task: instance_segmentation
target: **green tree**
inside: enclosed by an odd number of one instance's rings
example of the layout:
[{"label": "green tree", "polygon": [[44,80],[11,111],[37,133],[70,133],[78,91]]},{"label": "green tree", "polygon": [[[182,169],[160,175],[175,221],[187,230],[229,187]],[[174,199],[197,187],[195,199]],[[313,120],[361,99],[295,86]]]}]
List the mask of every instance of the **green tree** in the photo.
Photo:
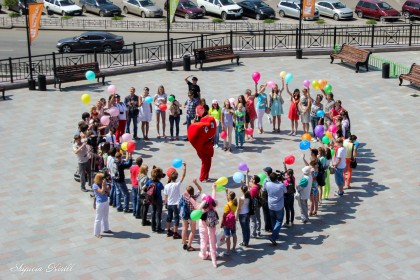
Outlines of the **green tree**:
[{"label": "green tree", "polygon": [[3,3],[4,1],[4,5],[9,7],[12,6],[16,6],[18,4],[18,0],[4,0]]}]

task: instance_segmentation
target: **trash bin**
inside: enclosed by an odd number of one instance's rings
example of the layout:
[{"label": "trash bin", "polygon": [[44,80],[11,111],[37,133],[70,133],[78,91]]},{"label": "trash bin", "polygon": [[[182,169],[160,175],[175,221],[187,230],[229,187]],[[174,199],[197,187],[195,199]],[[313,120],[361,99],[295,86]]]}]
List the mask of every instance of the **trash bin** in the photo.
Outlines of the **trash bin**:
[{"label": "trash bin", "polygon": [[44,75],[38,75],[38,90],[41,91],[46,91],[47,89],[46,76]]},{"label": "trash bin", "polygon": [[382,78],[386,79],[390,77],[390,64],[388,63],[383,63],[382,66]]},{"label": "trash bin", "polygon": [[172,71],[172,61],[168,60],[166,62],[166,70],[168,71]]},{"label": "trash bin", "polygon": [[35,90],[36,88],[36,81],[33,79],[28,79],[28,86],[29,90]]},{"label": "trash bin", "polygon": [[183,58],[183,70],[186,71],[191,71],[191,59],[189,55],[185,55]]}]

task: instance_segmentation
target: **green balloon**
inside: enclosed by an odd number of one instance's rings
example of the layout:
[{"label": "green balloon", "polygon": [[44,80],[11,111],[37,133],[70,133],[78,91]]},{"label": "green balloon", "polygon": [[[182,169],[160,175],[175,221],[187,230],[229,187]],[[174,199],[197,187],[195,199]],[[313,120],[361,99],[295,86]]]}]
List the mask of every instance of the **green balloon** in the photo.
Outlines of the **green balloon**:
[{"label": "green balloon", "polygon": [[328,136],[323,136],[322,141],[322,143],[327,144],[331,143],[330,142],[330,138],[329,140]]},{"label": "green balloon", "polygon": [[331,155],[333,158],[335,154],[335,150],[333,149],[331,149]]},{"label": "green balloon", "polygon": [[221,192],[226,190],[226,187],[224,186],[216,186],[216,192]]},{"label": "green balloon", "polygon": [[174,97],[173,96],[169,96],[168,99],[169,102],[173,102],[174,101]]},{"label": "green balloon", "polygon": [[327,84],[324,88],[325,93],[329,94],[329,92],[330,94],[332,90],[332,86],[329,84]]},{"label": "green balloon", "polygon": [[260,184],[263,184],[267,177],[268,176],[264,173],[259,173],[258,176],[260,179]]},{"label": "green balloon", "polygon": [[200,219],[202,215],[202,210],[200,209],[196,210],[195,210],[191,212],[190,217],[192,220],[196,221]]}]

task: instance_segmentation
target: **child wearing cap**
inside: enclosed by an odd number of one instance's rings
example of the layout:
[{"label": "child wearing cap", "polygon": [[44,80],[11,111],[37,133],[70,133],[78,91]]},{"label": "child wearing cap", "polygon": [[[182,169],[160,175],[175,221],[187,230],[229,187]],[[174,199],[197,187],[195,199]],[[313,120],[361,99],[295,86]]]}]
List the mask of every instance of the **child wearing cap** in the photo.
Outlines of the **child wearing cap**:
[{"label": "child wearing cap", "polygon": [[308,212],[308,200],[310,197],[312,183],[311,168],[310,166],[306,166],[302,169],[303,175],[298,184],[296,187],[297,192],[296,194],[298,201],[301,213],[301,218],[303,223],[307,223],[309,221]]},{"label": "child wearing cap", "polygon": [[[166,223],[167,233],[167,237],[173,236],[173,239],[180,239],[181,237],[178,232],[179,218],[178,204],[181,198],[180,190],[181,184],[185,178],[186,172],[186,162],[183,163],[184,168],[183,169],[183,174],[178,182],[175,181],[178,179],[178,173],[175,168],[169,168],[166,174],[168,177],[168,184],[165,185],[163,191],[165,204],[168,210],[167,218]],[[172,231],[170,226],[173,218],[174,218],[174,230]]]}]

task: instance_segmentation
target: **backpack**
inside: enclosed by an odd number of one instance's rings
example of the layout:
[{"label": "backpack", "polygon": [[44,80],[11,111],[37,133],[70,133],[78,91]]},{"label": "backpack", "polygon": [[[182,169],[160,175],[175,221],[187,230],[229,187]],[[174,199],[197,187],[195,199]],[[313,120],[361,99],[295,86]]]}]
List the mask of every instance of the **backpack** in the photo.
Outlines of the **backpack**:
[{"label": "backpack", "polygon": [[211,210],[207,212],[207,214],[206,223],[208,227],[212,227],[212,228],[216,226],[219,222],[219,218],[217,212],[213,210]]},{"label": "backpack", "polygon": [[151,204],[156,204],[157,199],[156,190],[156,183],[153,181],[151,181],[147,189],[147,191],[145,197],[145,203],[150,205]]},{"label": "backpack", "polygon": [[267,206],[268,204],[268,193],[265,189],[264,191],[261,187],[260,191],[260,195],[259,193],[261,205],[263,206]]},{"label": "backpack", "polygon": [[189,220],[190,218],[190,210],[187,204],[186,205],[185,197],[186,196],[182,195],[180,200],[178,206],[180,217],[184,220]]},{"label": "backpack", "polygon": [[236,220],[235,216],[230,207],[228,203],[228,206],[230,211],[225,217],[223,224],[226,227],[230,229],[234,229],[235,228]]},{"label": "backpack", "polygon": [[317,182],[319,186],[325,186],[325,169],[320,160],[318,158],[318,173],[316,177]]}]

